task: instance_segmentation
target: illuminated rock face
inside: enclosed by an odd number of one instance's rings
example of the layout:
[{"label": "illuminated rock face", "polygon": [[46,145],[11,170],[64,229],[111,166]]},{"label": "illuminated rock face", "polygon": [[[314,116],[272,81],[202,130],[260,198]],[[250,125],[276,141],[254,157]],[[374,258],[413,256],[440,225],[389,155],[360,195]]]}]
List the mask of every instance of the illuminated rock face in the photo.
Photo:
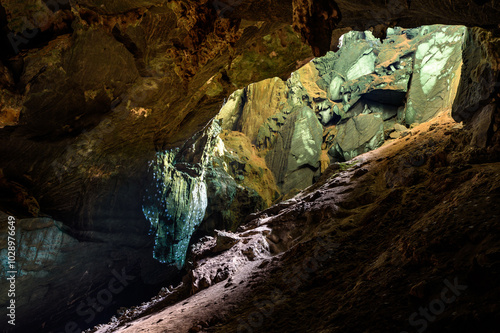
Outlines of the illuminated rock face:
[{"label": "illuminated rock face", "polygon": [[381,114],[361,114],[348,120],[345,124],[339,126],[335,146],[331,148],[334,153],[334,158],[339,159],[349,160],[366,151],[373,150],[380,146],[384,141],[384,126]]},{"label": "illuminated rock face", "polygon": [[[455,98],[460,76],[460,70],[462,62],[462,46],[467,28],[460,26],[449,26],[435,25],[412,29],[388,28],[387,38],[381,42],[369,32],[348,32],[342,39],[342,46],[337,53],[330,52],[324,57],[312,61],[318,70],[318,86],[328,93],[323,103],[328,107],[319,107],[319,116],[324,125],[336,118],[338,135],[326,144],[330,147],[329,154],[333,160],[347,160],[367,151],[375,149],[380,146],[388,139],[396,124],[409,126],[427,121],[442,111],[450,111]],[[373,115],[370,122],[364,115]]]},{"label": "illuminated rock face", "polygon": [[388,105],[377,110],[369,104],[367,108],[375,113],[389,111],[390,106],[405,106],[404,113],[400,114],[407,125],[424,122],[428,120],[444,109],[449,108],[453,102],[460,77],[460,70],[462,58],[461,49],[466,28],[458,26],[444,26],[436,25],[412,29],[388,28],[387,37],[382,43],[369,32],[348,32],[343,39],[343,47],[336,53],[329,53],[324,57],[314,60],[320,76],[320,86],[327,90],[330,101],[335,103],[334,113],[343,118],[349,118],[357,113],[356,105],[360,103],[365,104],[372,101]]},{"label": "illuminated rock face", "polygon": [[156,160],[152,162],[151,168],[152,174],[152,186],[147,189],[143,209],[144,214],[151,224],[152,230],[155,234],[155,242],[154,257],[162,262],[174,263],[181,267],[183,266],[186,253],[191,237],[204,218],[208,202],[206,178],[207,171],[217,153],[220,129],[217,122],[212,122],[205,130],[190,140],[181,148],[157,153]]},{"label": "illuminated rock face", "polygon": [[323,130],[321,125],[313,111],[307,106],[296,107],[291,113],[280,131],[273,148],[266,156],[266,160],[274,174],[279,187],[284,194],[288,194],[296,190],[301,190],[313,184],[314,175],[318,171],[320,164],[321,147]]},{"label": "illuminated rock face", "polygon": [[203,219],[207,205],[207,189],[204,180],[205,172],[201,165],[201,175],[192,176],[186,172],[178,170],[175,166],[176,152],[159,152],[154,167],[154,180],[157,186],[151,189],[146,200],[148,204],[144,206],[143,210],[146,218],[150,221],[152,229],[156,235],[154,257],[162,262],[176,263],[181,267],[184,263],[184,257],[192,235]]},{"label": "illuminated rock face", "polygon": [[[381,41],[373,36],[371,32],[350,31],[342,37],[342,46],[338,52],[329,52],[323,57],[317,58],[292,74],[291,78],[286,82],[288,89],[287,107],[282,107],[260,127],[256,143],[261,148],[273,147],[274,141],[286,119],[290,109],[296,106],[306,106],[314,110],[325,131],[322,145],[329,153],[330,159],[334,161],[348,160],[362,153],[375,149],[383,144],[395,130],[395,125],[409,126],[426,121],[443,111],[450,111],[457,91],[462,63],[462,45],[465,39],[466,27],[435,25],[411,29],[395,28],[388,29],[387,38]],[[325,134],[336,132],[337,136]]]},{"label": "illuminated rock face", "polygon": [[450,108],[455,98],[460,77],[460,71],[462,64],[462,47],[466,31],[466,27],[446,26],[439,26],[435,27],[424,27],[415,32],[420,34],[414,38],[417,42],[417,49],[415,53],[415,62],[412,83],[407,102],[405,120],[407,124],[419,123],[424,122],[430,119],[440,111],[446,108]]},{"label": "illuminated rock face", "polygon": [[292,195],[313,184],[332,161],[346,161],[381,146],[387,139],[400,137],[410,125],[426,121],[443,111],[450,111],[460,77],[462,43],[466,27],[437,25],[411,29],[389,28],[387,38],[381,41],[368,32],[349,32],[343,38],[343,45],[339,51],[313,60],[291,75],[287,82],[277,78],[260,81],[233,93],[208,127],[178,149],[158,153],[153,166],[154,177],[145,201],[144,212],[156,236],[155,257],[164,262],[182,265],[190,239],[199,227],[205,232],[211,232],[215,229],[235,229],[247,213],[267,206],[272,202]]},{"label": "illuminated rock face", "polygon": [[[156,153],[156,158],[150,165],[151,179],[144,198],[143,209],[144,215],[151,225],[151,230],[155,238],[155,243],[153,256],[161,262],[183,267],[187,250],[193,235],[203,222],[202,230],[212,233],[214,229],[235,229],[247,215],[270,204],[265,202],[266,196],[265,192],[259,195],[251,182],[253,173],[258,175],[261,188],[268,187],[264,180],[272,178],[269,170],[257,169],[242,150],[237,157],[229,152],[222,138],[229,139],[224,136],[218,120],[214,120],[201,132],[197,134],[180,148]],[[267,179],[263,174],[267,171]],[[258,182],[253,178],[253,183]],[[273,190],[271,185],[268,190]]]}]

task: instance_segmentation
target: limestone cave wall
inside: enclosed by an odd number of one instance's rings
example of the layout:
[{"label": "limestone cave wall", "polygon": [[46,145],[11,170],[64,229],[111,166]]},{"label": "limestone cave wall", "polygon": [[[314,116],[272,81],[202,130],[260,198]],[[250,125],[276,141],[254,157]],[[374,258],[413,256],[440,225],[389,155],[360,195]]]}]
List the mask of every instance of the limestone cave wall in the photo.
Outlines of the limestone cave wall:
[{"label": "limestone cave wall", "polygon": [[[161,0],[119,1],[70,0],[30,1],[1,0],[0,7],[0,207],[3,233],[9,214],[18,218],[18,320],[26,330],[47,330],[68,324],[83,327],[95,322],[101,311],[89,312],[88,297],[96,297],[118,275],[131,277],[124,283],[138,289],[157,285],[178,275],[177,268],[159,262],[152,257],[157,239],[145,203],[151,183],[151,166],[163,159],[163,168],[172,168],[165,152],[183,149],[172,171],[192,186],[203,173],[209,179],[206,190],[210,199],[200,228],[206,232],[221,226],[230,230],[252,209],[269,206],[274,201],[310,185],[330,161],[349,158],[379,145],[404,126],[426,120],[441,108],[441,98],[454,88],[428,96],[425,87],[441,80],[450,80],[449,88],[458,83],[458,99],[449,95],[443,105],[453,103],[453,115],[478,127],[475,143],[487,146],[498,142],[497,120],[498,69],[498,6],[492,1],[313,1],[265,1],[243,0],[222,5],[214,1]],[[434,47],[433,65],[427,68],[412,35],[423,30],[398,30],[434,23],[462,25],[476,28],[452,28],[441,32],[449,45],[442,49],[433,34],[422,34],[430,50]],[[195,141],[215,116],[221,131],[210,148],[222,153],[215,159],[202,161]],[[436,67],[446,66],[449,56],[466,59],[461,66],[441,75],[430,75]],[[326,53],[337,48],[339,35],[351,29],[371,32],[361,36],[351,32],[350,38],[339,53]],[[357,56],[344,68],[327,67],[337,56],[351,52]],[[400,45],[401,57],[392,59],[378,38],[387,38],[390,44]],[[377,94],[377,86],[388,76],[390,94]],[[437,105],[421,111],[421,98],[435,98]],[[409,68],[415,80],[428,82],[420,85],[409,84]],[[407,63],[404,54],[416,53],[415,63]],[[7,301],[2,284],[0,303]],[[351,137],[352,127],[363,130]],[[224,192],[220,192],[220,184],[230,184]],[[364,72],[373,62],[374,73]],[[173,196],[162,196],[161,203],[169,201]],[[464,35],[462,44],[453,38]],[[312,56],[325,56],[311,62]],[[301,144],[307,133],[307,145]],[[230,192],[233,200],[224,200]],[[301,149],[307,153],[295,155]]]}]

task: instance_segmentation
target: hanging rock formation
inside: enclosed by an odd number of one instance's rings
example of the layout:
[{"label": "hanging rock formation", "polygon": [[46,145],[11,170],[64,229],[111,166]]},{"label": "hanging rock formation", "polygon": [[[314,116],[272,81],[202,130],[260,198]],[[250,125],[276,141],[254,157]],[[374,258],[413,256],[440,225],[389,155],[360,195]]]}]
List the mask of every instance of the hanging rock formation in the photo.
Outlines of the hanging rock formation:
[{"label": "hanging rock formation", "polygon": [[[248,158],[242,149],[234,158],[222,139],[220,123],[215,119],[202,131],[189,140],[179,149],[158,153],[151,165],[151,184],[146,190],[143,207],[144,215],[150,223],[155,239],[154,257],[162,262],[177,265],[179,269],[183,267],[188,247],[193,235],[203,222],[202,230],[212,233],[216,228],[235,229],[241,220],[256,209],[262,209],[268,205],[265,201],[266,194],[259,194],[245,178],[249,178],[254,182],[259,182],[262,189],[272,184],[265,184],[266,177],[262,174],[270,171],[261,169],[257,171],[247,164]],[[252,173],[256,173],[263,178],[252,178]],[[273,176],[269,175],[267,179],[271,180]]]}]

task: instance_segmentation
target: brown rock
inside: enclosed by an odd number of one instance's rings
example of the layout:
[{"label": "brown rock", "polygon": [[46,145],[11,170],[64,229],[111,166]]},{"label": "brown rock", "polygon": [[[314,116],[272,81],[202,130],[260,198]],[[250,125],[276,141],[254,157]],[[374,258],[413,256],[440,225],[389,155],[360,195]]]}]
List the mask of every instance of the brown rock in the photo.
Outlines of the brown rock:
[{"label": "brown rock", "polygon": [[425,297],[427,290],[426,292],[427,287],[427,283],[426,281],[422,281],[417,284],[413,286],[412,287],[409,293],[411,295],[418,298],[422,299]]},{"label": "brown rock", "polygon": [[330,158],[328,154],[328,149],[322,151],[320,159],[320,168],[322,174],[330,165]]},{"label": "brown rock", "polygon": [[408,129],[404,126],[400,124],[395,123],[397,124],[394,125],[394,130],[396,130],[398,132],[403,132],[407,130]]},{"label": "brown rock", "polygon": [[259,129],[266,120],[273,115],[279,113],[285,105],[287,88],[283,80],[277,78],[273,78],[249,85],[246,89],[246,102],[242,111],[239,123],[241,128],[233,129],[240,131],[250,138],[252,142],[256,141]]},{"label": "brown rock", "polygon": [[471,121],[473,135],[470,144],[477,147],[484,148],[486,147],[489,139],[490,134],[489,132],[493,122],[496,104],[490,104],[474,115]]},{"label": "brown rock", "polygon": [[397,139],[401,137],[401,132],[393,131],[395,132],[390,133],[390,138],[393,139]]},{"label": "brown rock", "polygon": [[471,119],[475,113],[481,110],[483,105],[487,105],[492,101],[495,89],[499,89],[497,80],[499,69],[497,64],[499,55],[495,48],[498,50],[499,40],[490,32],[480,28],[468,28],[463,47],[463,64],[461,72],[461,78],[457,93],[457,97],[454,102],[452,110],[452,116],[457,121],[466,121]]}]

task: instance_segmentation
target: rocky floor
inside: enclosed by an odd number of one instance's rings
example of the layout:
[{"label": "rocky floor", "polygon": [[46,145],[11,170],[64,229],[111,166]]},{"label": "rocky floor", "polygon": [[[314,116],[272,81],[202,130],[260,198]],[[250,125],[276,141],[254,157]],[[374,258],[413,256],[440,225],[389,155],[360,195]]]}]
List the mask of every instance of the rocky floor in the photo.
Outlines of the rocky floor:
[{"label": "rocky floor", "polygon": [[444,113],[430,122],[417,126],[376,150],[357,157],[351,164],[333,164],[317,183],[294,198],[250,216],[237,234],[219,234],[218,239],[206,238],[194,246],[188,264],[190,269],[182,284],[174,289],[167,289],[149,303],[126,311],[112,323],[94,328],[93,332],[414,332],[497,332],[500,319],[500,221],[500,164],[497,153],[469,147],[470,134]]}]

